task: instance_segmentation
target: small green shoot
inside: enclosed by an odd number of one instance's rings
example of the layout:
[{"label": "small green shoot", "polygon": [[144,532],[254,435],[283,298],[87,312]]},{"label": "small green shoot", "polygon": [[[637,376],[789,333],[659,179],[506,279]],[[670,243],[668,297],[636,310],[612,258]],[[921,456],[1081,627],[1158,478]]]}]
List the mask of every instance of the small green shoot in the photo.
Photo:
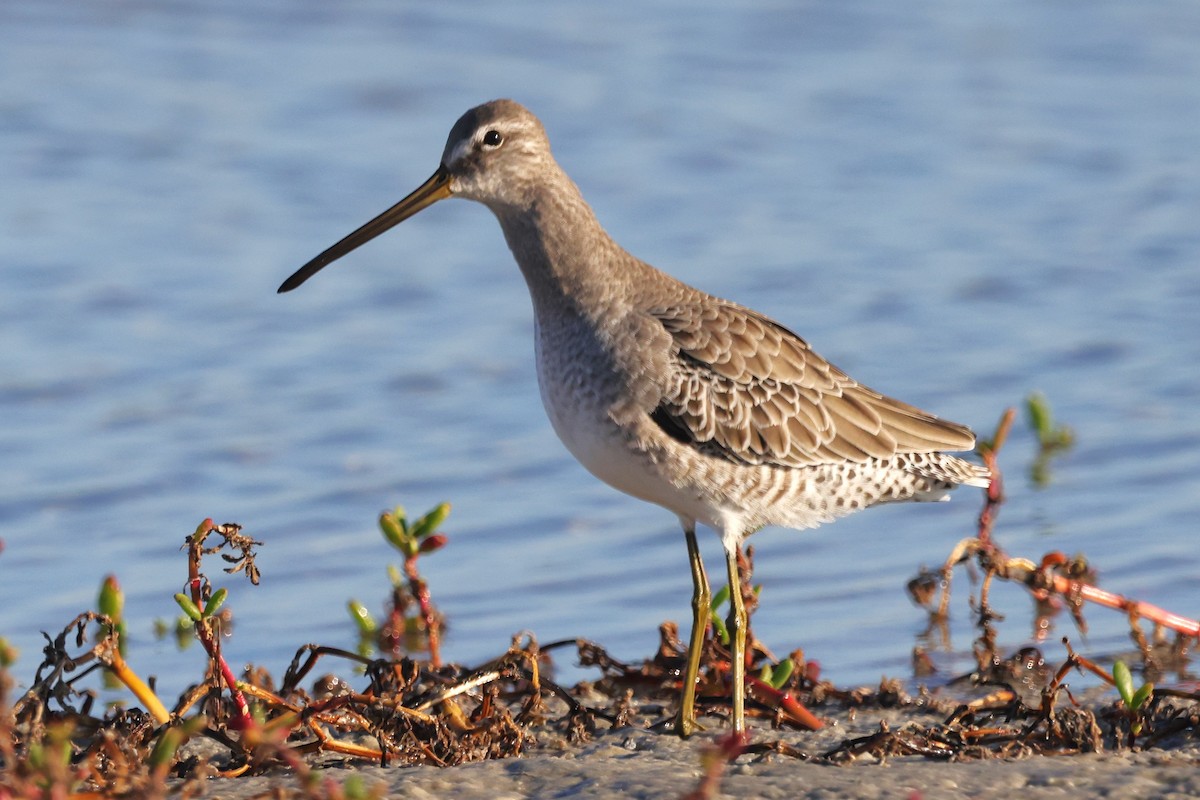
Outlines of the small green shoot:
[{"label": "small green shoot", "polygon": [[723,646],[729,646],[729,633],[723,616],[717,611],[721,606],[728,602],[730,594],[729,586],[723,586],[712,598],[710,609],[710,621],[715,634]]},{"label": "small green shoot", "polygon": [[177,648],[181,651],[185,650],[195,642],[193,619],[185,614],[181,614],[171,621],[160,618],[154,619],[152,628],[154,637],[159,641],[169,636],[174,638]]},{"label": "small green shoot", "polygon": [[[430,654],[430,661],[436,666],[440,665],[440,639],[441,619],[433,605],[427,584],[420,574],[417,564],[419,556],[440,550],[447,542],[447,536],[438,530],[450,514],[450,504],[442,503],[411,522],[402,506],[381,514],[377,522],[386,541],[403,555],[403,569],[388,564],[387,571],[392,587],[392,602],[385,623],[378,624],[363,605],[356,600],[348,602],[349,612],[359,632],[359,650],[365,654],[377,645],[382,651],[396,651],[411,634],[422,639]],[[408,611],[414,603],[418,609],[412,616]]]},{"label": "small green shoot", "polygon": [[4,637],[0,637],[0,668],[7,668],[14,665],[19,656],[19,650],[9,642]]},{"label": "small green shoot", "polygon": [[1026,415],[1030,428],[1038,439],[1039,453],[1032,466],[1030,474],[1031,480],[1036,487],[1043,488],[1050,483],[1049,461],[1054,457],[1069,449],[1075,443],[1074,431],[1068,426],[1056,423],[1048,399],[1040,392],[1033,392],[1026,399]]},{"label": "small green shoot", "polygon": [[194,623],[198,623],[205,619],[215,616],[227,598],[228,590],[222,587],[212,593],[202,611],[189,596],[183,593],[175,593],[174,598],[187,617]]},{"label": "small green shoot", "polygon": [[46,788],[47,792],[45,796],[68,796],[82,781],[83,776],[71,765],[72,745],[72,735],[76,729],[71,721],[62,721],[49,724],[41,740],[33,740],[28,744],[26,754],[28,767],[33,773],[37,784]]},{"label": "small green shoot", "polygon": [[170,769],[174,763],[179,748],[190,739],[203,733],[207,725],[208,720],[202,713],[177,724],[165,727],[154,746],[148,760],[156,784],[164,788]]},{"label": "small green shoot", "polygon": [[[125,597],[116,576],[110,574],[103,579],[97,598],[97,610],[111,622],[100,624],[100,635],[104,637],[116,636],[116,642],[119,653],[124,657],[127,649],[126,626],[123,614]],[[112,672],[104,671],[103,683],[106,689],[115,689],[121,684]]]},{"label": "small green shoot", "polygon": [[791,677],[795,669],[795,663],[791,658],[787,658],[772,667],[770,664],[764,665],[760,673],[760,679],[775,689],[779,690],[784,686]]},{"label": "small green shoot", "polygon": [[100,613],[112,620],[119,632],[123,632],[123,618],[124,596],[116,577],[108,574],[102,582],[97,601],[97,608]]},{"label": "small green shoot", "polygon": [[445,537],[436,532],[450,512],[450,504],[442,503],[410,524],[403,506],[397,506],[392,512],[384,512],[379,519],[381,529],[386,539],[408,559],[440,548],[445,542]]},{"label": "small green shoot", "polygon": [[362,776],[355,774],[348,775],[342,785],[342,792],[346,800],[368,800],[375,795],[368,789]]},{"label": "small green shoot", "polygon": [[1038,437],[1039,445],[1045,449],[1058,449],[1068,447],[1074,442],[1074,435],[1072,429],[1068,426],[1055,424],[1052,411],[1047,398],[1040,392],[1033,392],[1026,399],[1027,417],[1031,428]]},{"label": "small green shoot", "polygon": [[1130,669],[1123,661],[1118,660],[1114,663],[1112,672],[1114,683],[1128,712],[1131,716],[1131,738],[1141,734],[1144,710],[1154,691],[1154,683],[1147,682],[1135,690]]},{"label": "small green shoot", "polygon": [[362,637],[373,637],[378,630],[378,625],[368,609],[360,602],[352,598],[348,603],[348,609]]},{"label": "small green shoot", "polygon": [[[730,598],[730,589],[726,584],[713,595],[710,606],[710,623],[718,639],[723,646],[728,646],[730,639],[724,615],[718,611],[723,606],[728,605]],[[756,585],[751,589],[756,597],[761,593],[762,585]]]}]

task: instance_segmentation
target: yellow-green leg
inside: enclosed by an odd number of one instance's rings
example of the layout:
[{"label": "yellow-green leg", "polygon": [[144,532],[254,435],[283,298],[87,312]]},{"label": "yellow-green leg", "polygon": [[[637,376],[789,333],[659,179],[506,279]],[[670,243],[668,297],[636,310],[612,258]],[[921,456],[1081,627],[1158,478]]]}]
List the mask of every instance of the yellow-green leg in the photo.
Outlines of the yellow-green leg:
[{"label": "yellow-green leg", "polygon": [[724,537],[731,605],[727,621],[728,634],[730,638],[731,666],[732,725],[734,733],[741,734],[745,732],[744,698],[745,694],[745,654],[748,620],[742,595],[738,557],[739,542],[737,538]]},{"label": "yellow-green leg", "polygon": [[696,686],[700,661],[711,605],[711,592],[697,542],[694,522],[684,521],[684,528],[693,582],[692,609],[693,613],[692,628],[689,641],[680,708],[676,720],[676,733],[682,738],[688,738],[697,728],[695,709]]}]

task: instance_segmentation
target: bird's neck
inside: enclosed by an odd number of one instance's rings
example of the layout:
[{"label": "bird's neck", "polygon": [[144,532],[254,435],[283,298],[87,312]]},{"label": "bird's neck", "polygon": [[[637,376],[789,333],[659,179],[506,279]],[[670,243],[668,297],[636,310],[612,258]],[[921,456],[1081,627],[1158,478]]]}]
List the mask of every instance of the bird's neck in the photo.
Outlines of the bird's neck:
[{"label": "bird's neck", "polygon": [[534,192],[518,207],[492,208],[500,223],[507,242],[527,282],[538,317],[570,310],[601,312],[622,299],[614,293],[614,286],[624,285],[620,275],[638,263],[605,232],[575,186],[564,177],[564,181]]}]

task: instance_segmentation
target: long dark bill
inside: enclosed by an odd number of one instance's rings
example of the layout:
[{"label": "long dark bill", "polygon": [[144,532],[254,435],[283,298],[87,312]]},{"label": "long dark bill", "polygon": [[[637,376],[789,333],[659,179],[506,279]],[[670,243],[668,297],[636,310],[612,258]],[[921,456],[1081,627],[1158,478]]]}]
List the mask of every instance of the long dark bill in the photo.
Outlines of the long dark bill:
[{"label": "long dark bill", "polygon": [[434,203],[451,195],[450,176],[444,166],[439,166],[438,170],[425,182],[401,201],[348,235],[312,259],[284,281],[277,291],[283,293],[295,289],[326,266]]}]

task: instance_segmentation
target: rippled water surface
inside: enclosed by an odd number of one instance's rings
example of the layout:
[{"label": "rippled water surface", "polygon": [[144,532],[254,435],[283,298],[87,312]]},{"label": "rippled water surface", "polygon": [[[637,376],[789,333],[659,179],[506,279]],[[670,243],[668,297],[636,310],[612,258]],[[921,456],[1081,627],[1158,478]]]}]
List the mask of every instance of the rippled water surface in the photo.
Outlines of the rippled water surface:
[{"label": "rippled water surface", "polygon": [[[1191,2],[1005,3],[614,3],[583,9],[548,3],[184,2],[164,3],[0,5],[0,539],[0,633],[22,647],[22,678],[35,667],[41,636],[91,605],[102,575],[116,573],[128,591],[133,663],[174,689],[197,674],[199,656],[153,640],[151,621],[169,616],[186,571],[178,545],[204,516],[237,521],[261,541],[262,587],[232,583],[238,628],[227,652],[280,670],[300,643],[351,644],[346,598],[382,604],[391,554],[374,528],[380,508],[452,500],[451,545],[422,564],[450,626],[446,654],[467,663],[497,654],[521,628],[548,640],[586,635],[628,659],[650,654],[662,619],[687,620],[690,580],[674,516],[606,489],[574,462],[553,436],[537,398],[528,294],[489,212],[466,202],[440,204],[284,297],[274,288],[308,258],[415,187],[436,167],[448,128],[465,108],[496,96],[514,96],[543,117],[558,156],[613,235],[637,255],[703,288],[762,310],[801,332],[820,352],[866,383],[986,433],[1006,406],[1041,388],[1080,440],[1042,492],[1024,479],[1035,448],[1023,425],[1004,452],[1011,496],[996,535],[1012,554],[1086,551],[1107,586],[1194,616],[1200,611],[1196,538],[1200,480],[1200,8]],[[778,653],[802,646],[840,684],[908,674],[909,652],[925,618],[904,599],[903,582],[972,531],[979,493],[964,490],[950,504],[879,508],[810,533],[767,531],[755,538],[763,595],[755,632]],[[1129,647],[1120,615],[1093,611],[1085,652],[1109,654]],[[1016,589],[998,588],[1005,648],[1026,644],[1028,603]],[[965,668],[971,635],[962,577],[946,671]],[[704,537],[712,573],[721,574],[716,536]]]}]

